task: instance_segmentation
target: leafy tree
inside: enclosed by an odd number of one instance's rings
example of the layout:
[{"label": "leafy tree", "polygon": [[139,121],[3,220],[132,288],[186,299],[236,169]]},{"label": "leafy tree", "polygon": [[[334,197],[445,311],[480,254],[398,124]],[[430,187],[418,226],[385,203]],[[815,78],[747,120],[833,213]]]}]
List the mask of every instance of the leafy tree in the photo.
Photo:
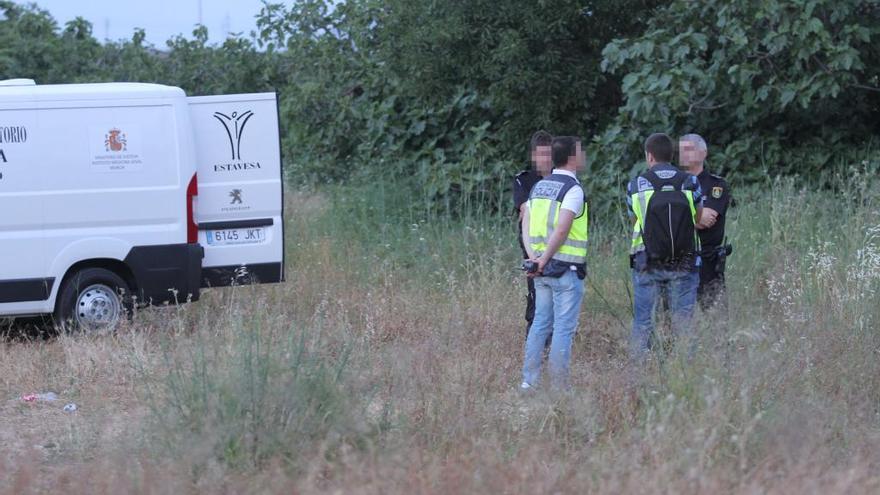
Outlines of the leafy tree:
[{"label": "leafy tree", "polygon": [[655,1],[509,0],[501,7],[493,0],[474,0],[467,2],[414,2],[410,0],[385,1],[387,14],[378,29],[380,55],[392,72],[400,76],[406,92],[428,101],[450,97],[463,87],[477,92],[489,100],[491,120],[495,122],[507,144],[521,150],[524,139],[538,128],[552,129],[558,133],[589,135],[597,131],[620,104],[619,81],[597,70],[602,58],[601,51],[608,42],[617,37],[640,33],[651,13],[660,2]]},{"label": "leafy tree", "polygon": [[163,62],[166,73],[166,82],[180,86],[192,94],[213,94],[255,92],[274,89],[267,77],[266,54],[258,51],[252,41],[237,36],[229,37],[221,46],[212,46],[208,44],[208,30],[203,26],[198,26],[193,32],[193,38],[189,39],[183,36],[177,36],[167,42],[168,50]]},{"label": "leafy tree", "polygon": [[142,29],[135,29],[131,39],[115,42],[111,41],[105,42],[103,53],[99,62],[98,73],[106,76],[104,80],[150,82],[160,82],[167,83],[166,72],[164,61],[167,57],[162,54],[151,45],[145,43],[146,32]]},{"label": "leafy tree", "polygon": [[5,78],[32,77],[47,81],[53,68],[58,61],[59,41],[56,33],[58,25],[47,11],[39,9],[34,5],[24,7],[9,1],[0,1],[0,10],[4,16],[0,23],[0,75]]},{"label": "leafy tree", "polygon": [[622,89],[626,99],[616,120],[595,142],[593,149],[609,161],[619,161],[628,169],[641,159],[640,142],[652,130],[673,133],[698,132],[706,137],[713,149],[711,155],[717,165],[744,179],[760,179],[768,174],[797,173],[815,176],[842,156],[850,157],[879,131],[877,118],[880,102],[880,4],[871,0],[760,0],[691,2],[678,0],[658,12],[643,35],[614,41],[604,49],[603,70],[623,76]]},{"label": "leafy tree", "polygon": [[258,50],[252,40],[233,35],[218,46],[209,45],[207,28],[200,26],[192,32],[192,39],[178,35],[167,42],[167,49],[160,50],[146,43],[144,30],[136,29],[131,39],[101,44],[93,36],[91,23],[81,18],[72,19],[61,31],[49,12],[31,4],[24,6],[7,1],[0,1],[0,78],[31,77],[41,84],[54,83],[117,81],[154,82],[181,86],[192,94],[211,94],[268,90],[274,87],[271,81],[267,54]]},{"label": "leafy tree", "polygon": [[93,80],[96,74],[100,73],[98,66],[103,50],[101,44],[92,36],[92,25],[80,16],[67,23],[57,40],[56,47],[57,52],[54,56],[54,63],[52,63],[47,78],[53,82],[77,82]]},{"label": "leafy tree", "polygon": [[[527,138],[541,126],[557,133],[588,135],[603,126],[621,102],[618,77],[598,71],[603,46],[615,37],[639,33],[658,2],[639,0],[608,2],[512,0],[500,8],[496,2],[477,0],[469,2],[417,2],[410,0],[351,0],[337,3],[312,0],[290,6],[266,5],[259,19],[261,41],[270,51],[283,48],[280,57],[290,79],[283,114],[292,127],[289,143],[297,172],[341,179],[354,167],[423,180],[414,187],[423,188],[434,203],[444,205],[460,194],[477,194],[497,205],[510,181],[502,179],[524,164]],[[434,175],[409,173],[423,164],[430,161]],[[449,173],[462,168],[476,171],[472,174]]]}]

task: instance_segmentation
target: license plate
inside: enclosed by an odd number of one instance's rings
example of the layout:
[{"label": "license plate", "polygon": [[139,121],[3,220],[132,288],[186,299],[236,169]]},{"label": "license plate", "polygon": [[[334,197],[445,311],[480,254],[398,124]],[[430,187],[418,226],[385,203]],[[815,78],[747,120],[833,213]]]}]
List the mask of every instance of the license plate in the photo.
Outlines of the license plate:
[{"label": "license plate", "polygon": [[212,246],[229,245],[259,244],[266,241],[266,233],[265,228],[259,227],[257,228],[243,228],[216,230],[209,230],[205,231],[207,244]]}]

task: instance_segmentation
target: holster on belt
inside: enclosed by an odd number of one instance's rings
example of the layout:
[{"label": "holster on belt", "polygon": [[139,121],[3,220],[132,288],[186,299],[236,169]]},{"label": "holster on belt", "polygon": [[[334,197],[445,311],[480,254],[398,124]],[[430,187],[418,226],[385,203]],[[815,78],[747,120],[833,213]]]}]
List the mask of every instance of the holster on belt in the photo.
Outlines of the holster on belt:
[{"label": "holster on belt", "polygon": [[727,257],[731,255],[733,251],[732,244],[726,244],[718,246],[702,249],[701,256],[705,262],[714,263],[716,273],[723,274],[725,270]]}]

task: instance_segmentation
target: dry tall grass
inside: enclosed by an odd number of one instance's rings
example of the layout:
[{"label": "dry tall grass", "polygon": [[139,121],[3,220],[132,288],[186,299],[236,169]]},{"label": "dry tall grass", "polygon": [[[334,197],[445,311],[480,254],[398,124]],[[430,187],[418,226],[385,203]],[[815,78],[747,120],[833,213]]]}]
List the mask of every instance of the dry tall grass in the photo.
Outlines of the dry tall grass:
[{"label": "dry tall grass", "polygon": [[[791,182],[777,182],[744,194],[729,227],[737,247],[730,264],[731,322],[726,331],[718,315],[701,316],[699,353],[690,362],[675,353],[636,371],[627,362],[624,345],[630,317],[624,229],[595,224],[590,279],[573,357],[573,394],[522,398],[517,393],[524,329],[521,313],[524,287],[511,227],[499,219],[406,221],[405,214],[379,215],[374,198],[350,194],[288,194],[288,283],[210,291],[196,305],[145,310],[113,337],[62,336],[42,341],[9,337],[0,349],[0,493],[151,493],[876,493],[880,488],[880,372],[877,291],[880,287],[880,207],[876,189],[864,188],[849,202],[799,190]],[[17,396],[48,389],[79,405],[76,414],[63,413],[59,404],[23,404]]]}]

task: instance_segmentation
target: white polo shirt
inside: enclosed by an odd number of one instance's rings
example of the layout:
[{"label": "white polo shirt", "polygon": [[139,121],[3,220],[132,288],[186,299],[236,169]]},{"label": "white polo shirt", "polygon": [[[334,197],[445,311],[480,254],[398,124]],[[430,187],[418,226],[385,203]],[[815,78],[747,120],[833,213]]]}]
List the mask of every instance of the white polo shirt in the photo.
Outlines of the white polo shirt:
[{"label": "white polo shirt", "polygon": [[[562,202],[561,208],[567,209],[573,212],[575,217],[577,217],[582,213],[584,205],[584,192],[582,187],[572,187],[565,195]],[[552,174],[566,175],[578,180],[575,173],[567,170],[559,169],[553,169]],[[578,183],[580,185],[579,180]]]}]

